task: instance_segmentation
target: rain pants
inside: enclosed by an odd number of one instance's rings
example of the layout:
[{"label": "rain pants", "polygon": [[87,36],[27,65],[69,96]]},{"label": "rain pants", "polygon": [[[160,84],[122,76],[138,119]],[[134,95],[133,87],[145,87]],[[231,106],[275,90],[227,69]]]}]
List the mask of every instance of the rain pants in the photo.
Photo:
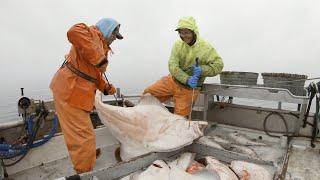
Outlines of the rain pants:
[{"label": "rain pants", "polygon": [[53,94],[55,106],[59,121],[70,156],[76,172],[79,173],[87,172],[92,170],[96,159],[96,144],[95,135],[89,115],[93,108],[96,89],[98,89],[103,92],[105,88],[108,88],[108,84],[103,77],[97,66],[108,54],[109,48],[101,32],[94,26],[88,26],[82,23],[71,26],[67,34],[68,39],[72,46],[69,53],[66,57],[67,62],[71,64],[80,71],[97,80],[94,82],[89,81],[79,76],[63,65],[56,73],[53,78],[50,85]]},{"label": "rain pants", "polygon": [[221,58],[211,44],[202,39],[199,35],[199,31],[194,18],[192,17],[184,17],[179,20],[177,28],[178,29],[186,28],[191,30],[195,33],[196,37],[196,42],[191,46],[181,40],[176,41],[173,46],[171,54],[168,65],[169,67],[170,75],[161,79],[146,89],[145,89],[144,93],[150,93],[156,97],[162,102],[166,99],[173,97],[175,104],[175,113],[183,116],[187,116],[190,112],[191,108],[192,95],[192,91],[187,84],[187,80],[192,74],[192,66],[196,64],[195,60],[198,56],[199,60],[199,65],[201,66],[202,72],[201,76],[198,82],[198,87],[196,93],[198,96],[199,89],[203,84],[206,77],[210,77],[215,76],[221,72],[223,68],[223,62]]},{"label": "rain pants", "polygon": [[174,113],[185,117],[189,115],[191,108],[192,95],[193,97],[194,102],[197,98],[199,94],[199,89],[195,89],[194,91],[190,88],[188,88],[176,81],[172,75],[168,75],[168,76],[163,77],[159,80],[144,90],[144,94],[149,93],[156,97],[162,103],[172,98],[173,98],[174,104],[175,104]]}]

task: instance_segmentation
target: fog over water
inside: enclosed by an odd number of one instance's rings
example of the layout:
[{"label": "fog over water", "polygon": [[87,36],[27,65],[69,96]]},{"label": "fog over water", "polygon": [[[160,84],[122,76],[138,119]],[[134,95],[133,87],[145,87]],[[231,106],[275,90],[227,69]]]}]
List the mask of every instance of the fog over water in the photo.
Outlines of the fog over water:
[{"label": "fog over water", "polygon": [[[24,87],[26,96],[37,99],[51,100],[51,93],[48,87],[52,77],[63,61],[65,54],[69,51],[70,45],[66,37],[66,33],[73,24],[83,22],[89,25],[95,24],[100,18],[109,17],[117,19],[121,24],[120,30],[124,37],[122,41],[115,41],[112,48],[115,53],[109,58],[110,62],[107,73],[109,80],[116,86],[121,88],[124,94],[140,94],[144,88],[161,77],[169,73],[167,65],[173,43],[179,38],[174,30],[180,17],[185,16],[194,16],[198,24],[201,37],[212,43],[222,58],[225,64],[224,70],[259,72],[280,72],[305,74],[311,77],[320,77],[319,65],[320,45],[320,1],[316,0],[213,0],[163,0],[159,1],[143,0],[119,0],[115,1],[105,0],[70,0],[66,1],[60,0],[51,1],[33,0],[24,1],[12,0],[2,0],[0,7],[0,80],[1,84],[0,95],[0,122],[17,119],[16,104],[20,94],[20,87]],[[219,82],[219,77],[207,78],[207,82]],[[260,78],[258,83],[263,83]]]}]

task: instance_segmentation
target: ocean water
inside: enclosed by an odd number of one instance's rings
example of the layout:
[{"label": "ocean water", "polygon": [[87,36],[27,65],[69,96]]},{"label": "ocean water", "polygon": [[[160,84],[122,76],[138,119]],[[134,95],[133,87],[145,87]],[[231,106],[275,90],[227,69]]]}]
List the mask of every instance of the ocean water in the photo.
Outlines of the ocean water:
[{"label": "ocean water", "polygon": [[[22,97],[20,88],[15,88],[17,89],[9,92],[7,92],[1,93],[0,102],[0,123],[2,122],[6,122],[10,121],[17,120],[22,117],[18,117],[18,106],[17,104],[19,99]],[[24,88],[24,95],[29,98],[46,101],[52,100],[52,95],[49,89],[45,89],[31,90],[26,88],[25,90]]]},{"label": "ocean water", "polygon": [[[1,93],[0,102],[0,123],[5,122],[17,120],[22,118],[18,116],[17,105],[18,100],[21,98],[21,91],[19,87],[16,88],[16,90],[9,91]],[[48,101],[52,101],[52,94],[49,88],[36,89],[28,87],[24,89],[24,96],[37,100]],[[233,103],[238,104],[254,106],[270,108],[278,108],[278,102],[270,101],[266,101],[250,99],[238,98],[234,98]],[[290,110],[294,111],[297,110],[297,104],[283,103],[282,105],[282,109]],[[137,89],[132,89],[128,91],[125,91],[126,95],[136,95],[142,92]],[[315,99],[311,108],[311,112],[315,112]],[[106,99],[115,98],[112,96],[107,96]]]},{"label": "ocean water", "polygon": [[[18,111],[18,100],[22,97],[21,95],[21,91],[20,86],[16,85],[18,86],[7,87],[6,89],[2,89],[0,95],[0,123],[5,122],[14,121],[23,118],[19,116]],[[52,101],[52,94],[48,84],[47,83],[37,84],[32,84],[32,85],[28,83],[23,86],[24,88],[24,96],[29,98],[31,99],[45,101]],[[136,95],[142,93],[142,91],[141,90],[132,88],[132,89],[123,92],[127,95],[131,94]],[[114,99],[114,96],[104,96],[103,99]]]}]

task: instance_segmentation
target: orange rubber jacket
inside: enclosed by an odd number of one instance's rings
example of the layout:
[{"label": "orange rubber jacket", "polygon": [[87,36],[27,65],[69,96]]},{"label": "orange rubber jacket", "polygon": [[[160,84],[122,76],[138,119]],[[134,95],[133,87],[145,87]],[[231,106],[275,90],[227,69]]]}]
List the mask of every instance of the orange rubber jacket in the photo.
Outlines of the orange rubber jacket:
[{"label": "orange rubber jacket", "polygon": [[71,64],[80,71],[96,79],[95,83],[89,81],[77,75],[64,66],[59,69],[54,76],[51,82],[50,87],[52,91],[57,98],[65,101],[69,104],[77,108],[82,109],[86,111],[90,111],[93,109],[94,99],[96,88],[103,92],[104,90],[109,88],[109,85],[103,77],[102,74],[96,66],[105,58],[106,58],[110,49],[105,40],[101,32],[94,26],[89,27],[83,23],[79,23],[71,27],[67,33],[68,40],[72,45],[69,54],[66,55],[67,62]]}]

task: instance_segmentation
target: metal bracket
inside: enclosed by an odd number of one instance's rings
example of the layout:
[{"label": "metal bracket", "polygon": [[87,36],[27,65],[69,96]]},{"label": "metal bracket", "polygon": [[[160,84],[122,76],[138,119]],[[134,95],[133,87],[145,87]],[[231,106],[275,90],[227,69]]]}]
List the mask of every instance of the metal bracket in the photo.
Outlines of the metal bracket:
[{"label": "metal bracket", "polygon": [[209,98],[206,98],[210,95],[217,95],[233,97],[253,99],[280,102],[292,103],[297,104],[303,105],[299,111],[299,117],[295,125],[295,134],[298,134],[303,122],[304,115],[306,111],[308,100],[308,96],[297,96],[292,94],[289,90],[280,88],[258,87],[245,86],[241,85],[237,85],[215,84],[204,84],[201,93],[205,95],[204,109],[203,116],[203,120],[207,121],[207,113],[209,105]]}]

